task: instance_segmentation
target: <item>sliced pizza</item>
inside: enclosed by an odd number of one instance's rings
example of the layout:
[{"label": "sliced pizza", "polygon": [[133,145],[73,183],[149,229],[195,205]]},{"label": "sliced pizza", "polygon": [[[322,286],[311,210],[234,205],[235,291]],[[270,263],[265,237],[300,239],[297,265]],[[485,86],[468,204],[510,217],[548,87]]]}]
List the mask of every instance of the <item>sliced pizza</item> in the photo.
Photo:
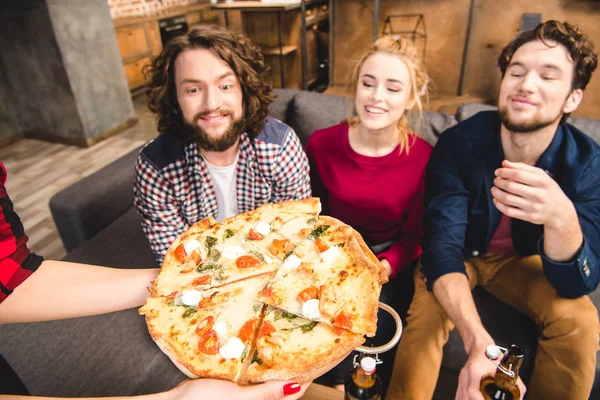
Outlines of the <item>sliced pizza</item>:
[{"label": "sliced pizza", "polygon": [[281,260],[287,255],[302,238],[299,233],[308,230],[312,230],[316,222],[321,209],[321,205],[318,197],[301,200],[265,204],[254,210],[240,214],[224,220],[223,224],[229,228],[239,232],[241,236],[251,242],[265,253],[269,253]]},{"label": "sliced pizza", "polygon": [[378,300],[382,283],[387,282],[387,274],[377,259],[366,246],[361,246],[358,235],[352,228],[330,217],[320,217],[316,226],[285,260],[273,279],[260,295],[261,301],[296,315],[315,321],[319,321],[357,333],[373,336],[376,329]]},{"label": "sliced pizza", "polygon": [[252,277],[235,283],[205,291],[186,289],[171,296],[149,298],[139,312],[145,316],[151,336],[165,354],[190,378],[209,377],[234,381],[238,381],[244,365],[250,363],[251,359],[245,360],[253,350],[252,346],[256,322],[262,319],[263,305],[257,299],[257,294],[268,282],[270,275]]},{"label": "sliced pizza", "polygon": [[241,237],[238,232],[219,223],[212,218],[208,217],[196,223],[177,239],[166,253],[160,273],[154,283],[154,289],[158,295],[167,296],[174,292],[186,289],[203,289],[220,286],[252,276],[277,270],[279,266],[274,257],[267,254]]},{"label": "sliced pizza", "polygon": [[365,341],[363,336],[343,329],[333,327],[329,325],[305,319],[270,306],[266,312],[260,329],[262,333],[257,335],[256,346],[249,367],[242,373],[241,382],[246,383],[257,383],[272,380],[295,380],[301,382],[309,381],[321,375],[338,363],[354,349]]},{"label": "sliced pizza", "polygon": [[317,198],[266,205],[225,220],[221,224],[209,217],[192,226],[174,242],[165,257],[160,273],[150,289],[151,295],[139,312],[145,316],[152,338],[180,369],[190,377],[210,377],[244,383],[256,383],[276,379],[305,381],[315,378],[328,370],[364,341],[364,335],[373,336],[376,328],[378,299],[382,283],[387,282],[387,273],[357,232],[334,218],[318,216],[321,206]]}]

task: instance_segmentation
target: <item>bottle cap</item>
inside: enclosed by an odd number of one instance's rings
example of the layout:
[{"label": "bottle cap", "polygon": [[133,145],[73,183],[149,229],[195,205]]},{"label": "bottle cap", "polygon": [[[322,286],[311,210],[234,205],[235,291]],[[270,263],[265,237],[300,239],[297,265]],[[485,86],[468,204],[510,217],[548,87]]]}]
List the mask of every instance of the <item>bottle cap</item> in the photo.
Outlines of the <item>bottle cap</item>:
[{"label": "bottle cap", "polygon": [[376,362],[374,358],[370,357],[365,357],[361,359],[360,364],[365,373],[370,374],[374,373],[376,369]]},{"label": "bottle cap", "polygon": [[498,359],[502,354],[501,350],[498,346],[494,345],[488,345],[486,349],[486,355],[489,359],[494,360]]}]

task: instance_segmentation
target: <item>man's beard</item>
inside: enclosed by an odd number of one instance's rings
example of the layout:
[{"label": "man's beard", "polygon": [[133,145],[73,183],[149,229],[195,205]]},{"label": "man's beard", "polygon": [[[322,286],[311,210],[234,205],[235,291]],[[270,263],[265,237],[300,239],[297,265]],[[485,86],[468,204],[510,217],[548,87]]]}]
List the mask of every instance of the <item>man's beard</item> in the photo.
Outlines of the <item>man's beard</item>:
[{"label": "man's beard", "polygon": [[189,123],[188,121],[184,120],[184,135],[190,142],[195,143],[202,149],[207,151],[222,152],[232,147],[238,140],[245,131],[246,127],[243,118],[233,121],[225,133],[219,137],[211,137],[202,127],[197,124],[198,120],[203,117],[206,113],[198,113],[194,118],[194,124]]},{"label": "man's beard", "polygon": [[508,110],[508,107],[504,107],[499,109],[499,113],[502,123],[506,129],[512,132],[519,133],[529,133],[537,131],[553,124],[562,117],[562,113],[560,113],[554,117],[543,118],[538,116],[534,116],[533,119],[527,121],[521,122],[517,122],[511,121]]}]

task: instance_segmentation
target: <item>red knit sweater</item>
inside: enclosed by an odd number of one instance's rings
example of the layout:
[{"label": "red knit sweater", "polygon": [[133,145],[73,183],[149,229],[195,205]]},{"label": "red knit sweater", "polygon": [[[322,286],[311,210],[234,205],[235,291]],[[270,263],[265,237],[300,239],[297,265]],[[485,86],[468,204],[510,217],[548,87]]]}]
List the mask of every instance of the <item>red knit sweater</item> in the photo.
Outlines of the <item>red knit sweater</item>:
[{"label": "red knit sweater", "polygon": [[419,241],[422,234],[421,220],[424,210],[423,200],[424,190],[424,173],[432,148],[428,143],[418,137],[413,143],[408,154],[404,152],[400,155],[398,147],[389,154],[379,157],[371,157],[358,154],[351,148],[348,137],[349,124],[346,123],[316,131],[310,137],[306,150],[311,168],[311,184],[314,197],[320,197],[323,207],[323,214],[332,216],[348,224],[357,230],[370,246],[392,241],[390,248],[377,254],[379,259],[387,259],[391,266],[393,272],[392,276],[415,260],[422,253]]}]

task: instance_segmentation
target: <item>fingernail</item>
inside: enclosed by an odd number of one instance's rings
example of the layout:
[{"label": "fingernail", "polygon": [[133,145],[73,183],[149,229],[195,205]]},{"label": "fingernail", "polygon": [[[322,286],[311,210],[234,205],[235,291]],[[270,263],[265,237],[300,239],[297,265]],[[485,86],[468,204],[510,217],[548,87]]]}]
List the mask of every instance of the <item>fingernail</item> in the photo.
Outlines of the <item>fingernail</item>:
[{"label": "fingernail", "polygon": [[283,393],[285,396],[297,393],[301,390],[301,385],[296,382],[292,382],[283,386]]}]

